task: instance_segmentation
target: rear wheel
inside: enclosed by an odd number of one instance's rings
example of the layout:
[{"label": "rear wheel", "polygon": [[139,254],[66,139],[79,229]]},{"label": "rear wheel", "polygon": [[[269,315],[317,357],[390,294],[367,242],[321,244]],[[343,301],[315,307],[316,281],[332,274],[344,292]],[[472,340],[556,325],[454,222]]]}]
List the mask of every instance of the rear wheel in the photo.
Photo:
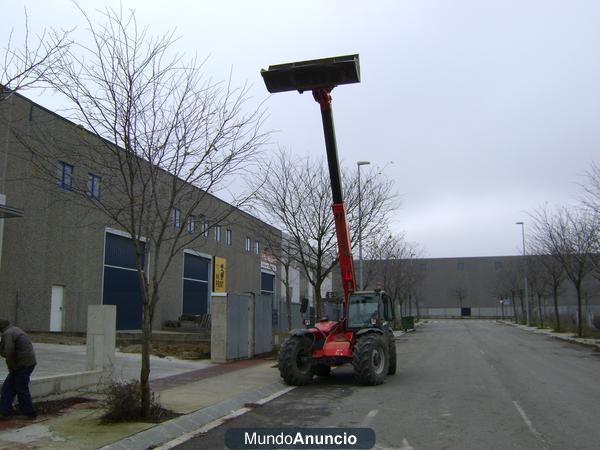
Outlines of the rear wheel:
[{"label": "rear wheel", "polygon": [[311,352],[311,341],[308,337],[300,336],[290,336],[284,342],[281,347],[278,357],[278,363],[280,374],[286,383],[290,385],[304,385],[312,381],[313,375],[311,368],[312,359]]},{"label": "rear wheel", "polygon": [[323,364],[318,364],[313,366],[312,370],[314,374],[320,377],[325,377],[329,376],[331,372],[331,368],[329,365]]},{"label": "rear wheel", "polygon": [[389,339],[389,360],[388,375],[394,375],[396,372],[397,362],[396,349],[395,338],[392,331],[390,332]]},{"label": "rear wheel", "polygon": [[383,335],[370,333],[359,338],[355,346],[353,359],[354,375],[356,382],[363,385],[375,385],[382,384],[389,369],[389,347]]}]

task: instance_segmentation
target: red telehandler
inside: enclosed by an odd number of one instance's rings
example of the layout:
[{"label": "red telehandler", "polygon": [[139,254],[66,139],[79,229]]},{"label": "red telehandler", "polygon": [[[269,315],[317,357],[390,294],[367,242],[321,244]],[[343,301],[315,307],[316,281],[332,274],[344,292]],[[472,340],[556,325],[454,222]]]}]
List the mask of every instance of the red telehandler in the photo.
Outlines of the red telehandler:
[{"label": "red telehandler", "polygon": [[281,347],[278,358],[281,377],[290,385],[303,385],[312,381],[314,375],[328,376],[332,367],[349,363],[353,364],[356,382],[365,385],[375,385],[383,383],[386,375],[396,373],[396,356],[394,336],[389,324],[394,320],[393,304],[388,295],[381,290],[369,291],[356,291],[356,287],[348,226],[343,198],[331,104],[331,92],[335,86],[360,82],[359,55],[349,55],[336,57],[269,66],[268,70],[260,70],[269,93],[292,91],[311,91],[321,110],[333,202],[332,206],[335,222],[339,259],[344,295],[342,319],[338,321],[331,321],[325,317],[318,321],[314,327],[292,331]]}]

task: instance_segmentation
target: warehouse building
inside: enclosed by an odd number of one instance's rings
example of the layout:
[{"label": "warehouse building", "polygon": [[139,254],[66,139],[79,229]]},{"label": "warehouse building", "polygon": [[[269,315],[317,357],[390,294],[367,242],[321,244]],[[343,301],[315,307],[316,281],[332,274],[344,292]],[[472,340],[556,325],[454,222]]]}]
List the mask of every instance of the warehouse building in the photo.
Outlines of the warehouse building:
[{"label": "warehouse building", "polygon": [[[129,233],[95,209],[87,207],[75,198],[75,187],[86,188],[92,201],[105,194],[107,176],[89,165],[75,143],[84,141],[97,150],[107,144],[98,136],[16,93],[0,103],[0,309],[5,317],[27,330],[80,332],[85,330],[88,304],[117,304],[117,329],[139,329],[141,325],[141,300],[135,256]],[[183,223],[174,209],[172,226],[197,237],[175,255],[161,286],[161,298],[156,310],[153,327],[159,329],[168,321],[178,320],[182,315],[202,316],[210,313],[210,297],[228,292],[280,295],[277,264],[258,237],[267,233],[282,236],[279,230],[213,196],[204,194],[206,199],[203,211],[228,211],[219,222],[204,212]],[[54,182],[48,182],[27,145],[27,138],[44,133],[71,145],[64,145],[52,156],[57,172]],[[151,271],[153,261],[146,259],[142,265]]]},{"label": "warehouse building", "polygon": [[[520,255],[506,256],[444,258],[421,258],[381,261],[364,261],[366,289],[386,288],[396,301],[397,314],[425,317],[452,317],[511,318],[516,314],[519,320],[525,320],[526,315],[524,257]],[[537,322],[539,310],[546,321],[554,318],[554,307],[551,287],[540,273],[528,268],[528,293],[530,300],[530,318]],[[600,283],[591,273],[583,284],[583,315],[587,325],[593,328],[600,328]],[[577,316],[577,296],[572,282],[563,276],[558,293],[559,312],[566,324],[574,324]],[[341,293],[341,284],[336,270],[334,284]]]}]

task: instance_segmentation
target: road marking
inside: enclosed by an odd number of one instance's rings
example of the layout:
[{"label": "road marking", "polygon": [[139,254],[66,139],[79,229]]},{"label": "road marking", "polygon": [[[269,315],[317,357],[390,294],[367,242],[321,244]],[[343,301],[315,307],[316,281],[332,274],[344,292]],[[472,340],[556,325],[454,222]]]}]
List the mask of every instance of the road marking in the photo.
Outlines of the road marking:
[{"label": "road marking", "polygon": [[410,446],[410,445],[406,439],[407,438],[403,438],[402,443],[402,447],[383,447],[376,444],[373,448],[373,450],[414,450],[414,447]]},{"label": "road marking", "polygon": [[376,410],[371,410],[366,416],[364,420],[362,421],[361,426],[362,427],[369,427],[370,423],[372,422],[374,418],[378,413],[380,411]]},{"label": "road marking", "polygon": [[533,424],[517,401],[513,401],[513,403],[518,411],[523,420],[533,435],[541,441],[544,442],[544,440],[541,434],[537,431],[533,425]]},{"label": "road marking", "polygon": [[408,442],[406,438],[403,438],[402,443],[402,448],[401,446],[400,450],[414,450],[414,449]]}]

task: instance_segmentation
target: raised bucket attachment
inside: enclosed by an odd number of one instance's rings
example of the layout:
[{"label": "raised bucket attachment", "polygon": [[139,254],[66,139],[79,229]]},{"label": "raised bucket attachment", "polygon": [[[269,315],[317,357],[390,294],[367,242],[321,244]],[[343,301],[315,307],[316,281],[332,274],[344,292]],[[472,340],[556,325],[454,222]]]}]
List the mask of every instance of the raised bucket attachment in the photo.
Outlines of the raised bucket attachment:
[{"label": "raised bucket attachment", "polygon": [[298,90],[300,92],[323,88],[332,88],[338,85],[356,83],[360,82],[359,54],[334,57],[274,65],[269,66],[268,70],[261,69],[261,73],[268,91],[273,93]]}]

